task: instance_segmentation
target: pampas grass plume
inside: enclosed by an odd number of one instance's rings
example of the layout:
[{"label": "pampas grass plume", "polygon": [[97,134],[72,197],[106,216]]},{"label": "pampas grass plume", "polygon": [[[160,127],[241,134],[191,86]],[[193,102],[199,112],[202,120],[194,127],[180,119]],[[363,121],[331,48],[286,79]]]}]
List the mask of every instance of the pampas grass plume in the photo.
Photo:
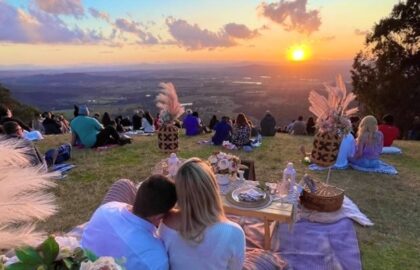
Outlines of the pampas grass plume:
[{"label": "pampas grass plume", "polygon": [[56,186],[51,177],[56,175],[47,173],[39,167],[31,167],[26,154],[29,149],[22,147],[20,140],[6,139],[0,137],[0,169],[1,173],[0,180],[0,249],[8,249],[18,247],[24,245],[34,245],[40,243],[45,237],[44,232],[36,232],[35,221],[43,221],[57,212],[57,208],[54,196],[46,190]]}]

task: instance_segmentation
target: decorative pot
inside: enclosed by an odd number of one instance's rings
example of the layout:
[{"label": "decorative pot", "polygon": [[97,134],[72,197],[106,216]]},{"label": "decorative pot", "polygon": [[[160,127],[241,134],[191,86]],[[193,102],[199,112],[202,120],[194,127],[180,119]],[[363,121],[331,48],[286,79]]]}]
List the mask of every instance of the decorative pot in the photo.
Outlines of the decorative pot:
[{"label": "decorative pot", "polygon": [[157,133],[158,137],[158,146],[160,150],[166,153],[170,153],[178,151],[179,141],[178,132],[178,128],[172,124],[163,124],[159,129]]},{"label": "decorative pot", "polygon": [[218,184],[221,185],[228,185],[230,182],[230,176],[227,174],[216,174],[216,179]]},{"label": "decorative pot", "polygon": [[342,138],[336,134],[330,133],[318,133],[314,136],[313,148],[311,154],[311,161],[316,164],[323,167],[328,167],[334,164],[337,158],[338,153],[340,145]]}]

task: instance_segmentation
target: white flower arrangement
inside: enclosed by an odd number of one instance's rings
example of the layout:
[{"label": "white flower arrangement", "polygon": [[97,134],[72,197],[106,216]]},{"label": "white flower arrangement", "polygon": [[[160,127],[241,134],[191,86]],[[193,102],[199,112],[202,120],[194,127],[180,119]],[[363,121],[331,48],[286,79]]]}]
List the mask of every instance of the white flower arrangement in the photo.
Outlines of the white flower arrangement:
[{"label": "white flower arrangement", "polygon": [[237,156],[229,154],[222,152],[216,152],[207,159],[210,163],[214,173],[217,174],[229,174],[233,175],[237,173],[239,168],[240,163],[240,159]]},{"label": "white flower arrangement", "polygon": [[348,93],[345,85],[341,76],[339,75],[336,79],[336,88],[328,85],[324,85],[326,90],[328,93],[328,99],[314,91],[311,91],[309,97],[310,106],[309,110],[317,117],[316,124],[320,133],[335,133],[340,136],[347,134],[351,131],[352,126],[348,117],[358,112],[358,108],[347,109],[350,104],[357,97],[352,93]]}]

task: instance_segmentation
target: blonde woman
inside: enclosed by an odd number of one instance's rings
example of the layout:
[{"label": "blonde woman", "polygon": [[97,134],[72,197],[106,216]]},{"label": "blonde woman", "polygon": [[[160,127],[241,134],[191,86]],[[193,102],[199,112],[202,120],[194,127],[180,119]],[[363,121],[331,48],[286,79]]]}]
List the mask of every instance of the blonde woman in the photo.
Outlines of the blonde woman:
[{"label": "blonde woman", "polygon": [[241,227],[237,224],[230,221],[225,217],[221,200],[219,196],[219,189],[212,171],[208,164],[197,158],[191,158],[180,167],[175,177],[175,182],[179,211],[171,213],[161,224],[158,231],[169,254],[171,270],[184,269],[242,269],[245,255],[245,236]]},{"label": "blonde woman", "polygon": [[379,157],[382,151],[383,143],[383,135],[378,129],[378,124],[376,119],[373,115],[368,115],[362,119],[359,125],[358,130],[356,144],[356,152],[354,156],[350,161],[353,164],[361,167],[368,168],[373,168],[379,166]]}]

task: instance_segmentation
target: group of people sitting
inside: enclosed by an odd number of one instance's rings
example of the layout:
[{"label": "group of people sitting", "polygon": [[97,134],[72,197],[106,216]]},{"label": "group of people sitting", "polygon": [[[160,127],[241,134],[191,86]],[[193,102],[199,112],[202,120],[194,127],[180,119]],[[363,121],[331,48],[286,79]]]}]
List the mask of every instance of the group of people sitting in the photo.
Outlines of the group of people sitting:
[{"label": "group of people sitting", "polygon": [[46,171],[50,168],[67,160],[71,157],[72,146],[69,144],[65,144],[61,145],[56,148],[49,149],[43,156],[35,145],[25,137],[25,133],[35,132],[20,120],[14,117],[11,109],[3,105],[0,105],[0,111],[2,116],[0,118],[0,134],[4,140],[9,140],[11,144],[17,143],[19,148],[26,148],[25,154],[32,165],[37,166]]},{"label": "group of people sitting", "polygon": [[154,119],[149,111],[136,110],[133,115],[131,120],[127,117],[124,118],[120,115],[115,118],[115,120],[112,120],[110,114],[107,112],[105,112],[100,121],[100,116],[97,112],[94,118],[101,122],[104,127],[111,125],[119,132],[122,133],[129,130],[135,130],[133,131],[141,130],[146,133],[153,133],[158,129],[160,125],[159,118],[159,114],[156,115],[158,116]]},{"label": "group of people sitting", "polygon": [[32,121],[32,125],[33,129],[37,130],[46,135],[57,134],[69,133],[70,132],[70,128],[69,123],[62,114],[58,115],[58,116],[54,114],[51,112],[43,112],[45,113],[35,115],[35,119]]},{"label": "group of people sitting", "polygon": [[274,136],[276,132],[276,121],[269,111],[267,111],[265,116],[261,121],[261,128],[259,129],[254,126],[244,113],[237,114],[237,118],[232,120],[229,116],[223,116],[220,121],[217,119],[216,115],[213,115],[208,126],[203,125],[202,120],[198,117],[198,113],[187,110],[187,114],[184,118],[182,127],[185,128],[186,136],[193,136],[214,131],[211,141],[214,145],[222,145],[223,142],[227,141],[239,148],[244,147],[251,146],[252,142],[251,138],[255,137],[259,134],[263,136]]},{"label": "group of people sitting", "polygon": [[81,242],[82,247],[92,251],[98,256],[111,256],[115,258],[124,258],[125,262],[124,266],[127,270],[150,269],[242,269],[245,261],[245,235],[243,229],[237,224],[227,219],[225,215],[214,173],[207,163],[197,158],[192,158],[183,163],[177,172],[173,181],[161,175],[153,175],[141,183],[138,188],[130,181],[126,179],[118,181],[111,186],[101,205],[94,213],[84,229]]}]

